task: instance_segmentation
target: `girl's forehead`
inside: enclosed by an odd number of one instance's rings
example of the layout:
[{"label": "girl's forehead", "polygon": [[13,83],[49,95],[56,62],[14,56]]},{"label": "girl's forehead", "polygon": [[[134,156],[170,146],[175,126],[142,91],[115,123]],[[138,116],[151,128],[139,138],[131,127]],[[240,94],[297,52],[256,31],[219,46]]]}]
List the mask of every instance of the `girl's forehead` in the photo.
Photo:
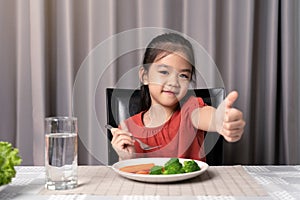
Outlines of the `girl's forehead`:
[{"label": "girl's forehead", "polygon": [[191,63],[190,63],[184,55],[185,54],[177,53],[172,53],[167,55],[166,55],[157,60],[155,60],[153,64],[164,65],[177,68],[187,68],[191,69],[192,67]]},{"label": "girl's forehead", "polygon": [[181,58],[187,61],[189,60],[187,55],[183,52],[174,52],[164,51],[160,53],[159,53],[154,60],[154,62],[158,62],[160,60],[165,58],[166,57],[172,56],[176,56]]}]

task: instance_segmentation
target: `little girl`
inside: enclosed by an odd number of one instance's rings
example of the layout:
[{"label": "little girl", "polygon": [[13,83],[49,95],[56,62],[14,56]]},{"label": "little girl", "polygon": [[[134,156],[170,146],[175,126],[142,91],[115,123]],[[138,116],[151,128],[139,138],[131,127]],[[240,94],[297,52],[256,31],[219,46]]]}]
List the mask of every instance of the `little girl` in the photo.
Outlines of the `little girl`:
[{"label": "little girl", "polygon": [[[231,92],[217,108],[205,105],[201,98],[194,97],[190,97],[182,103],[182,101],[187,93],[190,83],[195,81],[195,69],[193,48],[189,41],[178,34],[172,33],[167,33],[156,37],[151,41],[146,50],[144,56],[143,65],[139,71],[139,77],[142,84],[141,86],[142,102],[141,100],[142,111],[126,120],[120,124],[119,128],[112,128],[113,138],[111,142],[113,147],[121,160],[139,157],[177,157],[195,159],[205,161],[204,145],[203,144],[205,131],[212,131],[217,132],[221,135],[229,142],[234,142],[239,140],[243,133],[245,124],[243,117],[242,112],[232,107],[232,105],[238,96],[238,92]],[[146,151],[140,148],[139,144],[133,139],[132,135],[151,146],[155,146],[160,145],[160,148]]]}]

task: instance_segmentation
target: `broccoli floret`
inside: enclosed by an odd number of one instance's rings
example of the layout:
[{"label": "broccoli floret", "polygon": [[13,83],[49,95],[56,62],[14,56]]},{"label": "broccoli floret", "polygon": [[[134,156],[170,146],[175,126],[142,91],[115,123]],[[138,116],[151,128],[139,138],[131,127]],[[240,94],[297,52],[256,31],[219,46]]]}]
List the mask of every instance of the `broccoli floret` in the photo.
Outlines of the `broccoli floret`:
[{"label": "broccoli floret", "polygon": [[177,167],[172,168],[174,167],[170,167],[168,170],[164,170],[163,173],[163,174],[167,175],[174,174],[186,173],[185,172],[182,168],[178,169]]},{"label": "broccoli floret", "polygon": [[171,158],[166,164],[165,162],[163,174],[175,174],[184,173],[184,171],[182,169],[182,164],[180,163],[178,158]]},{"label": "broccoli floret", "polygon": [[178,165],[179,167],[179,164],[182,168],[182,164],[180,163],[178,158],[171,158],[170,160],[165,163],[164,167],[166,170],[171,166],[177,166]]},{"label": "broccoli floret", "polygon": [[183,169],[185,173],[192,172],[200,170],[200,168],[197,163],[193,160],[189,160],[191,161],[184,161],[183,166],[182,170]]},{"label": "broccoli floret", "polygon": [[174,174],[187,173],[196,171],[200,170],[200,168],[198,164],[193,160],[184,161],[182,165],[182,162],[181,164],[178,158],[172,158],[167,162],[166,162],[164,166],[155,166],[150,169],[150,174],[153,175],[157,175],[162,174],[167,175]]},{"label": "broccoli floret", "polygon": [[161,166],[154,166],[150,169],[150,173],[148,174],[152,175],[156,175],[163,174],[163,167]]}]

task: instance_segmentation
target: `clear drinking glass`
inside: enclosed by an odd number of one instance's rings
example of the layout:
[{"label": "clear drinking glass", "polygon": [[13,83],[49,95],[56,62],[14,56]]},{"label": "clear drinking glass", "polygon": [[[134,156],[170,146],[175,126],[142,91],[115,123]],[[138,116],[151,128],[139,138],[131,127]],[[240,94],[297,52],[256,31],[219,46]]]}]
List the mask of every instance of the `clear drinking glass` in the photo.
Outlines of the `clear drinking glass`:
[{"label": "clear drinking glass", "polygon": [[45,119],[45,161],[46,179],[46,183],[45,188],[52,190],[60,190],[69,189],[77,187],[77,169],[78,165],[77,158],[77,143],[78,133],[77,122],[77,118],[73,117],[50,117]]}]

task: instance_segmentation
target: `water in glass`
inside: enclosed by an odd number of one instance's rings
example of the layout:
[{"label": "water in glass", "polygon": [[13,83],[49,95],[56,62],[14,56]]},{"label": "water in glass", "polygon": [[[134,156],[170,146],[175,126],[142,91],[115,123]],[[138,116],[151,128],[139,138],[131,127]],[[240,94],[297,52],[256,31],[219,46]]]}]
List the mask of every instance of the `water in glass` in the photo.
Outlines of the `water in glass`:
[{"label": "water in glass", "polygon": [[46,179],[46,188],[52,190],[56,190],[69,189],[73,188],[77,186],[77,133],[52,133],[45,135],[46,156],[45,154]]}]

